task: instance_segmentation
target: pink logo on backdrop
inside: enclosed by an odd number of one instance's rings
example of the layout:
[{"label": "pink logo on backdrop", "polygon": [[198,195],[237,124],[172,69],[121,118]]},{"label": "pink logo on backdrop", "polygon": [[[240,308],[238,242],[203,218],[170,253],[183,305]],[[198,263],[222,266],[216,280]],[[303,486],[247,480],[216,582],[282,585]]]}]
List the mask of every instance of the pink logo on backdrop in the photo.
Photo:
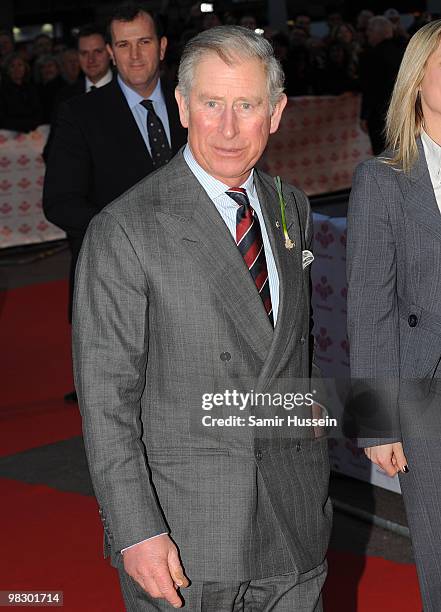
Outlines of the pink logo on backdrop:
[{"label": "pink logo on backdrop", "polygon": [[39,210],[42,210],[42,201],[40,200],[35,203],[35,207]]},{"label": "pink logo on backdrop", "polygon": [[42,222],[41,220],[37,226],[37,229],[42,232],[45,232],[49,227],[48,223],[42,220]]},{"label": "pink logo on backdrop", "polygon": [[320,332],[316,337],[317,344],[319,348],[322,352],[326,352],[329,347],[332,346],[333,342],[329,335],[328,336],[327,328],[323,327],[320,327]]},{"label": "pink logo on backdrop", "polygon": [[31,204],[28,202],[27,201],[23,201],[19,206],[19,208],[22,212],[26,212],[31,208]]},{"label": "pink logo on backdrop", "polygon": [[6,179],[5,179],[0,182],[0,189],[3,191],[7,191],[12,187],[12,183],[10,182]]},{"label": "pink logo on backdrop", "polygon": [[328,223],[321,223],[319,231],[315,235],[315,239],[319,242],[322,247],[326,248],[335,241],[334,234],[330,231],[330,227]]},{"label": "pink logo on backdrop", "polygon": [[8,139],[2,134],[0,134],[0,145],[2,145],[7,142]]},{"label": "pink logo on backdrop", "polygon": [[8,203],[3,203],[0,207],[0,212],[3,214],[7,214],[12,211],[12,206]]},{"label": "pink logo on backdrop", "polygon": [[21,166],[23,167],[29,164],[30,160],[25,154],[23,154],[17,159],[17,163]]},{"label": "pink logo on backdrop", "polygon": [[24,190],[28,188],[31,184],[31,180],[30,182],[27,178],[23,177],[17,184],[20,188]]},{"label": "pink logo on backdrop", "polygon": [[0,167],[3,168],[7,168],[9,165],[10,167],[11,162],[9,158],[5,156],[2,156],[0,159]]},{"label": "pink logo on backdrop", "polygon": [[28,234],[31,230],[32,228],[27,224],[22,224],[19,228],[20,233],[24,234]]},{"label": "pink logo on backdrop", "polygon": [[39,176],[36,181],[36,184],[40,186],[43,186],[44,182],[44,176]]},{"label": "pink logo on backdrop", "polygon": [[328,283],[328,280],[326,276],[322,276],[320,280],[315,286],[315,290],[320,296],[322,300],[326,301],[328,297],[334,293],[332,286]]},{"label": "pink logo on backdrop", "polygon": [[0,232],[3,236],[7,237],[11,235],[12,234],[12,230],[8,226],[3,226],[0,230]]}]

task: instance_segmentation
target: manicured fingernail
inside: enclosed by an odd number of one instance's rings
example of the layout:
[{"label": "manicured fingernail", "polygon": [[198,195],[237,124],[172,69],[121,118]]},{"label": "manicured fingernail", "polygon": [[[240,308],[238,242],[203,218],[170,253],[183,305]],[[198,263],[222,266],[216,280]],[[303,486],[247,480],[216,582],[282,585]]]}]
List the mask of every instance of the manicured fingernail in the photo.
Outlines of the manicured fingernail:
[{"label": "manicured fingernail", "polygon": [[176,583],[179,587],[183,586],[183,581],[181,580],[177,580]]},{"label": "manicured fingernail", "polygon": [[407,465],[404,465],[402,469],[402,470],[404,473],[408,473],[409,471],[409,469]]}]

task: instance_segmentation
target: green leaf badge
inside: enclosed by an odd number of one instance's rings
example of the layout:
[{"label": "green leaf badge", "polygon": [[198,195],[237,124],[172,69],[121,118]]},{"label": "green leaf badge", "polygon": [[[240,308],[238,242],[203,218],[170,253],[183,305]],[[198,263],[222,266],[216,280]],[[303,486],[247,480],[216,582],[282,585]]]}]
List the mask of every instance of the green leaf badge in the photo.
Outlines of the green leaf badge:
[{"label": "green leaf badge", "polygon": [[283,195],[280,176],[275,176],[274,180],[279,200],[281,215],[282,227],[285,240],[285,248],[292,249],[295,245],[294,241],[292,241],[288,234],[286,221],[286,217],[285,213],[286,205]]}]

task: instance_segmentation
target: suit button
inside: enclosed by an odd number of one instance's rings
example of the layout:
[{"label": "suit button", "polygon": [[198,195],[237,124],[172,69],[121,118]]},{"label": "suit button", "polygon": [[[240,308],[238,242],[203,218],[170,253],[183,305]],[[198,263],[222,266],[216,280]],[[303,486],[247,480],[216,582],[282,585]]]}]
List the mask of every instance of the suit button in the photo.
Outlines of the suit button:
[{"label": "suit button", "polygon": [[411,314],[408,319],[408,325],[411,327],[416,327],[418,323],[418,318],[415,314]]},{"label": "suit button", "polygon": [[255,453],[255,456],[258,461],[262,460],[263,455],[261,451],[259,450],[258,449]]},{"label": "suit button", "polygon": [[231,358],[231,354],[228,352],[224,352],[220,354],[220,359],[225,362],[225,361],[229,361]]}]

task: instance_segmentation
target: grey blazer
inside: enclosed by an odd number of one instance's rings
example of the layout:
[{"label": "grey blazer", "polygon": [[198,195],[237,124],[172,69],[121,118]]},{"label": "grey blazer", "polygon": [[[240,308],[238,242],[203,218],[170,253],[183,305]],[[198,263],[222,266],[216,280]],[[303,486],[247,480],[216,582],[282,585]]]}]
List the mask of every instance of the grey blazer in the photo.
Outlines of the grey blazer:
[{"label": "grey blazer", "polygon": [[248,427],[246,435],[238,428],[200,427],[202,393],[242,388],[266,391],[282,388],[293,391],[293,379],[311,376],[309,270],[302,269],[302,250],[310,244],[313,232],[307,197],[294,187],[284,185],[289,231],[297,247],[286,250],[281,229],[275,226],[281,214],[271,178],[256,170],[256,184],[280,279],[280,301],[277,325],[273,330],[247,268],[222,218],[186,164],[181,152],[165,167],[139,182],[95,217],[89,226],[77,268],[73,331],[75,381],[83,420],[83,429],[90,470],[113,564],[120,563],[120,549],[167,530],[178,545],[186,572],[192,580],[245,580],[293,571],[306,572],[324,560],[330,532],[331,510],[327,492],[329,467],[326,442],[307,432],[300,441],[268,430],[260,436]]},{"label": "grey blazer", "polygon": [[[439,389],[441,374],[441,216],[435,197],[421,141],[418,139],[419,160],[408,175],[376,158],[369,159],[358,166],[354,176],[348,214],[347,257],[348,303],[348,331],[350,343],[351,377],[359,379],[376,379],[387,392],[387,409],[391,413],[384,419],[393,425],[388,432],[386,427],[381,435],[399,441],[405,422],[410,432],[429,424],[420,419],[422,413],[411,412],[416,406],[428,408],[425,401],[433,391]],[[373,439],[371,445],[380,442]],[[408,412],[403,419],[403,410]]]}]

